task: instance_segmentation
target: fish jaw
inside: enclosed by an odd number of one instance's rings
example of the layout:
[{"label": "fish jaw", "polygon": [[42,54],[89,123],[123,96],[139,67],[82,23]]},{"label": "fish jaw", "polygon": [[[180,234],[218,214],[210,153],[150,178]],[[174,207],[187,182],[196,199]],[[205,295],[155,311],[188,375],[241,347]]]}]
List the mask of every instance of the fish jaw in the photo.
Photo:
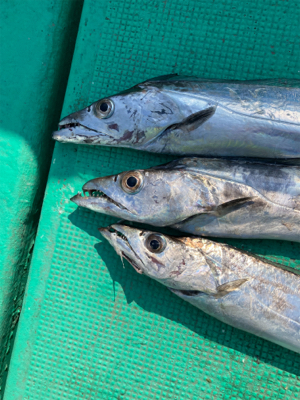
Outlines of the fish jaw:
[{"label": "fish jaw", "polygon": [[130,230],[130,228],[126,226],[123,226],[116,224],[106,228],[99,228],[99,231],[105,239],[107,239],[111,245],[112,245],[116,252],[121,258],[125,258],[139,274],[143,274],[144,265],[142,261],[133,250],[127,238],[126,233],[128,235],[127,230]]},{"label": "fish jaw", "polygon": [[83,196],[80,191],[74,196],[70,200],[79,206],[98,212],[111,216],[125,218],[129,220],[133,220],[133,214],[125,207],[120,203],[108,196],[103,192],[94,188],[93,189],[85,188],[86,184],[83,188]]},{"label": "fish jaw", "polygon": [[62,143],[90,144],[96,144],[101,141],[101,144],[104,145],[108,144],[115,139],[104,133],[92,128],[90,128],[82,123],[81,118],[76,118],[81,112],[75,113],[63,119],[59,123],[59,130],[53,132],[52,137],[53,139]]}]

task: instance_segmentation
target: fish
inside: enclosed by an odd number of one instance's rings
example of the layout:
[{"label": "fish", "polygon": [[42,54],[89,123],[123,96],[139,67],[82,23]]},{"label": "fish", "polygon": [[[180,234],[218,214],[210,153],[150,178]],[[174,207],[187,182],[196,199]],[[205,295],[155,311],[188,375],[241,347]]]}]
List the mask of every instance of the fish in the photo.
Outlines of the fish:
[{"label": "fish", "polygon": [[59,129],[53,133],[53,138],[58,142],[123,147],[157,153],[180,155],[198,155],[220,157],[296,158],[300,158],[300,79],[281,79],[250,81],[227,81],[180,76],[175,74],[150,79],[120,93],[100,99],[82,110],[75,112],[59,121]]},{"label": "fish", "polygon": [[205,238],[195,237],[174,237],[151,231],[139,229],[120,224],[114,224],[109,227],[99,229],[102,236],[106,238],[120,256],[128,261],[138,273],[146,275],[164,285],[179,297],[195,306],[206,313],[231,326],[253,334],[282,346],[300,354],[300,271],[270,261],[253,254],[235,248],[229,245],[214,242]]},{"label": "fish", "polygon": [[115,175],[93,179],[84,184],[83,191],[72,197],[71,201],[82,207],[130,221],[148,224],[160,227],[170,227],[193,235],[202,236],[238,238],[279,239],[300,242],[300,165],[242,159],[236,160],[193,157],[185,157],[160,166],[123,172]]}]

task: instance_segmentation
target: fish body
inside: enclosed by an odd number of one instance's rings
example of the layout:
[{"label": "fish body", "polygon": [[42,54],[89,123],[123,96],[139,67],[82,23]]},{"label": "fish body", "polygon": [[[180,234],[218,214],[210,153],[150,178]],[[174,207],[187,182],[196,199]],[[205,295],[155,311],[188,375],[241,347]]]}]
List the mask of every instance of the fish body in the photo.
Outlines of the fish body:
[{"label": "fish body", "polygon": [[[116,217],[157,226],[168,226],[190,234],[220,237],[243,238],[278,239],[300,242],[300,166],[270,163],[258,161],[211,159],[193,157],[176,160],[164,165],[144,170],[127,171],[120,174],[91,180],[83,186],[83,190],[88,192],[90,196],[75,195],[71,200],[81,206]],[[130,187],[127,182],[136,184]]]},{"label": "fish body", "polygon": [[300,80],[225,81],[215,80],[206,80],[190,77],[181,77],[172,75],[154,79],[141,83],[126,91],[98,101],[85,108],[66,117],[59,124],[60,130],[53,133],[53,138],[61,142],[126,147],[150,152],[183,155],[225,156],[271,158],[300,158]]},{"label": "fish body", "polygon": [[109,228],[103,228],[99,230],[112,245],[120,256],[128,260],[137,272],[144,274],[168,287],[172,292],[208,314],[232,326],[271,341],[296,352],[300,354],[300,280],[299,271],[288,268],[225,244],[217,243],[203,238],[189,237],[178,238],[160,234],[155,232],[145,231],[123,225],[113,225]]}]

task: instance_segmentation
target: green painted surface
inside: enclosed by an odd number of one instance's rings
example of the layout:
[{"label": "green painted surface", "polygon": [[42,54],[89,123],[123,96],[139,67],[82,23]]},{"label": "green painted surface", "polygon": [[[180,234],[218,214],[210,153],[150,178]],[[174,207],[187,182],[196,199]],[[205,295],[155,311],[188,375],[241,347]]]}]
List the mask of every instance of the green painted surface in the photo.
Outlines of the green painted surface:
[{"label": "green painted surface", "polygon": [[[97,176],[116,173],[129,168],[142,168],[164,162],[171,158],[122,149],[56,144],[50,173],[23,307],[9,374],[5,400],[70,399],[120,400],[147,399],[201,400],[206,399],[297,399],[300,392],[300,356],[276,345],[230,327],[204,314],[175,296],[162,286],[144,276],[138,275],[125,261],[125,268],[108,243],[100,238],[97,227],[109,224],[113,219],[75,206],[69,199],[87,180]],[[243,79],[280,77],[299,78],[299,16],[299,1],[258,0],[253,2],[207,0],[203,1],[163,1],[121,0],[100,1],[86,0],[84,6],[63,112],[64,116],[101,97],[126,88],[149,77],[175,72],[214,78]],[[290,266],[300,268],[300,244],[268,241],[235,241],[229,241]]]},{"label": "green painted surface", "polygon": [[79,24],[83,1],[23,0],[1,0],[0,63],[1,95],[0,102],[0,161],[1,169],[0,190],[1,218],[0,233],[1,237],[0,272],[0,385],[3,389],[8,368],[12,345],[21,307],[28,270],[28,266],[33,246],[51,159],[53,147],[51,132],[60,116]]}]

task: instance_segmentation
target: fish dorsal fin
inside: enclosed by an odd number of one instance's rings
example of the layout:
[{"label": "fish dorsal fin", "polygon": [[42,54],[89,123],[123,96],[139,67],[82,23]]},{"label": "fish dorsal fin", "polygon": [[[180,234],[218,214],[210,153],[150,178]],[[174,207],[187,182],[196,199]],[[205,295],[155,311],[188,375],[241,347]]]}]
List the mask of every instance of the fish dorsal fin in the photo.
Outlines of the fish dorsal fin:
[{"label": "fish dorsal fin", "polygon": [[135,92],[142,91],[144,86],[148,86],[149,84],[151,87],[151,83],[169,81],[169,80],[178,76],[178,74],[174,73],[176,74],[172,74],[164,75],[148,79],[142,82],[138,83],[131,87],[123,90],[120,92],[117,93],[120,94],[129,94],[133,92]]},{"label": "fish dorsal fin", "polygon": [[252,85],[271,86],[293,88],[300,88],[300,79],[277,78],[273,79],[244,80],[238,80],[216,79],[209,79],[200,77],[181,75],[175,73],[173,74],[168,74],[155,77],[148,79],[139,84],[146,84],[151,82],[164,81],[180,81],[206,83],[236,84],[247,85]]},{"label": "fish dorsal fin", "polygon": [[276,263],[269,260],[267,260],[268,263],[277,268],[279,268],[283,270],[294,274],[298,276],[300,276],[300,270],[298,270],[294,268],[281,264]]},{"label": "fish dorsal fin", "polygon": [[252,257],[254,257],[258,260],[265,263],[269,264],[269,265],[274,267],[299,276],[300,276],[300,270],[278,263],[252,253],[245,250],[240,249],[230,245],[226,245],[229,247],[233,248],[238,251]]},{"label": "fish dorsal fin", "polygon": [[300,88],[300,79],[277,78],[276,78],[274,79],[262,79],[258,80],[240,81],[240,83],[247,84],[255,84],[267,86],[287,87],[288,88]]},{"label": "fish dorsal fin", "polygon": [[148,79],[138,84],[139,85],[144,85],[148,83],[160,81],[167,81],[171,79],[180,76],[176,73],[172,74],[168,74],[155,77]]}]

